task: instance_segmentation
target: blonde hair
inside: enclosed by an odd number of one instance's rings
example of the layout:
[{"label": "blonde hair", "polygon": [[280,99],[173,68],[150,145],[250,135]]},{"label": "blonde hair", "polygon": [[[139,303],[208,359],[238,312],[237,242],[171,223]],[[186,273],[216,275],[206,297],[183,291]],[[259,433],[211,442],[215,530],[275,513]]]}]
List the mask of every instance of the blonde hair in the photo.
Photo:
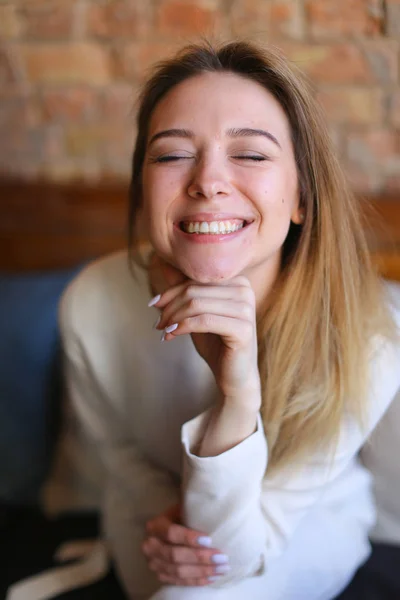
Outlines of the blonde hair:
[{"label": "blonde hair", "polygon": [[187,46],[171,59],[159,64],[143,89],[137,118],[138,134],[133,159],[130,193],[130,246],[132,259],[141,264],[137,223],[141,206],[141,171],[146,148],[149,122],[156,105],[169,90],[182,81],[205,72],[232,72],[257,82],[274,95],[284,109],[290,124],[300,186],[300,203],[306,215],[301,227],[292,224],[283,247],[282,269],[269,299],[268,308],[257,316],[259,348],[259,368],[263,389],[262,415],[269,446],[269,470],[298,464],[317,448],[333,450],[339,436],[342,419],[345,413],[351,414],[362,425],[366,404],[371,340],[376,333],[388,334],[391,329],[391,320],[385,304],[380,282],[372,266],[363,231],[359,206],[350,191],[335,156],[325,122],[304,78],[278,51],[242,41],[237,41],[215,47],[208,43]]}]

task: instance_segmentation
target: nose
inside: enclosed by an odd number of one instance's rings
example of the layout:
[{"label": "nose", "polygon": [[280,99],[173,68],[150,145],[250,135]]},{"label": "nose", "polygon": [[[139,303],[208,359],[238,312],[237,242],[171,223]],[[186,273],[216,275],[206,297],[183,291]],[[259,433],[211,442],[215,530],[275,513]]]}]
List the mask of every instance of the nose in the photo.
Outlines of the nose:
[{"label": "nose", "polygon": [[206,159],[202,159],[196,166],[189,184],[187,191],[189,196],[194,199],[211,199],[218,195],[229,195],[231,191],[231,185],[223,165],[218,164],[218,160]]}]

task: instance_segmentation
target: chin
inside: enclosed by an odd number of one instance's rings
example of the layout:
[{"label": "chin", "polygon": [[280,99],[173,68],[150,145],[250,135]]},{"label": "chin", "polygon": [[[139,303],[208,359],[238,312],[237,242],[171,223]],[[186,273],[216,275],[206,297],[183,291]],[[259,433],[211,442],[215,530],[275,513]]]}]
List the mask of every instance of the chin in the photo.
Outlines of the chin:
[{"label": "chin", "polygon": [[179,264],[178,268],[187,277],[193,281],[202,284],[215,284],[223,281],[227,281],[241,274],[244,271],[236,265],[232,265],[230,260],[228,265],[223,263],[214,264],[206,263],[199,264],[191,263],[186,260],[183,264]]}]

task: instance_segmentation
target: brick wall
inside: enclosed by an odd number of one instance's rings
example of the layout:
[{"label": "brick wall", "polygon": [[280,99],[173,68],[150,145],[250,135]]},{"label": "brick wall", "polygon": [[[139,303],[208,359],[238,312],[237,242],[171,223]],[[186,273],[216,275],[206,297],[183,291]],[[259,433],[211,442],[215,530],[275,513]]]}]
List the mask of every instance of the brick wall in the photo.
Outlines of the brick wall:
[{"label": "brick wall", "polygon": [[293,61],[307,72],[315,85],[316,92],[328,115],[332,135],[355,190],[375,192],[400,190],[400,0],[40,0],[0,0],[0,172],[31,178],[41,178],[58,181],[70,179],[127,178],[134,135],[132,107],[137,89],[151,63],[190,39],[204,33],[225,39],[235,36],[248,36],[280,46]]}]

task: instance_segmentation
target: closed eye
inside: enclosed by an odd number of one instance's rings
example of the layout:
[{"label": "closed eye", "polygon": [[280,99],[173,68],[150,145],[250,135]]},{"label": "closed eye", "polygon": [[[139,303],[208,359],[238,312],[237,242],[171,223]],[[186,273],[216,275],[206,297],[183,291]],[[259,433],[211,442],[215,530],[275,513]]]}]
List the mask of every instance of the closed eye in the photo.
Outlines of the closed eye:
[{"label": "closed eye", "polygon": [[172,162],[181,160],[185,160],[193,158],[193,157],[185,155],[184,156],[180,155],[164,155],[153,159],[153,162],[160,163]]},{"label": "closed eye", "polygon": [[258,155],[236,155],[232,158],[243,160],[248,160],[257,161],[259,162],[269,160],[266,157]]}]

